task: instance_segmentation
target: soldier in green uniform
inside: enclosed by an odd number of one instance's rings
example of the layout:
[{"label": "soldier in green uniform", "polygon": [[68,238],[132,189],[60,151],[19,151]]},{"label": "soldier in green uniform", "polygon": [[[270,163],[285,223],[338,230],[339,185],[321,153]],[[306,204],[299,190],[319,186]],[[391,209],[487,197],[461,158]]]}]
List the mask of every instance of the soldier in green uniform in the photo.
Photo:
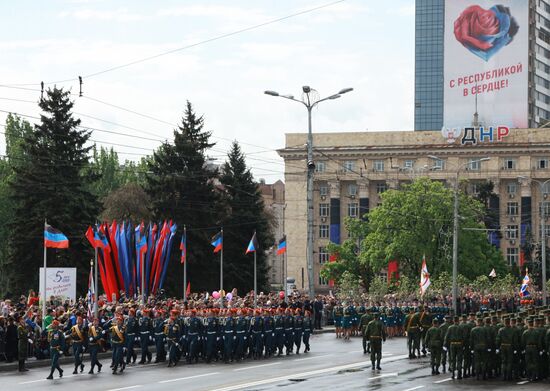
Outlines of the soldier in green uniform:
[{"label": "soldier in green uniform", "polygon": [[420,329],[420,335],[422,346],[422,355],[426,358],[426,342],[425,340],[428,329],[432,327],[432,317],[430,313],[429,307],[425,307],[421,306],[420,309],[419,321]]},{"label": "soldier in green uniform", "polygon": [[513,350],[512,369],[512,378],[515,380],[519,380],[521,373],[520,358],[524,356],[520,354],[522,350],[521,345],[521,340],[522,332],[519,328],[517,324],[517,317],[512,316],[510,321],[512,330],[513,336],[514,345],[512,346]]},{"label": "soldier in green uniform", "polygon": [[86,343],[87,339],[87,328],[83,324],[83,319],[79,316],[75,325],[71,327],[70,334],[72,342],[74,362],[74,369],[73,374],[78,374],[78,369],[80,366],[80,372],[82,373],[84,368],[83,359],[84,344]]},{"label": "soldier in green uniform", "polygon": [[528,328],[523,332],[522,339],[522,347],[525,352],[526,374],[528,380],[533,381],[538,380],[538,367],[539,353],[542,349],[539,332],[534,328],[534,319],[530,318],[528,321]]},{"label": "soldier in green uniform", "polygon": [[385,328],[383,324],[379,319],[378,313],[373,313],[374,319],[370,321],[366,328],[365,334],[370,342],[371,348],[371,357],[370,355],[373,370],[375,369],[381,370],[380,364],[382,356],[382,342],[385,342],[386,338],[386,332]]},{"label": "soldier in green uniform", "polygon": [[432,322],[432,327],[426,332],[426,336],[425,343],[427,347],[430,352],[430,362],[432,371],[432,375],[440,375],[439,369],[441,362],[441,353],[443,345],[444,338],[439,327],[439,321],[435,317]]},{"label": "soldier in green uniform", "polygon": [[504,327],[499,330],[496,341],[497,352],[500,356],[502,369],[501,372],[504,380],[512,380],[512,366],[514,355],[514,347],[518,345],[517,337],[517,333],[515,333],[511,326],[511,321],[510,317],[504,317]]},{"label": "soldier in green uniform", "polygon": [[23,316],[20,316],[18,320],[19,323],[17,328],[18,346],[18,368],[19,372],[25,372],[29,370],[25,366],[25,361],[27,357],[28,353],[28,346],[29,334],[26,322]]},{"label": "soldier in green uniform", "polygon": [[62,352],[65,348],[65,337],[63,333],[59,329],[59,320],[54,320],[51,325],[51,329],[48,333],[48,338],[50,349],[51,366],[51,370],[50,374],[47,378],[48,380],[52,380],[54,371],[58,369],[60,379],[63,375],[63,371],[59,365],[59,357]]},{"label": "soldier in green uniform", "polygon": [[470,341],[469,345],[472,353],[473,351],[473,361],[475,365],[475,372],[477,380],[480,380],[481,378],[486,379],[486,367],[487,345],[487,331],[484,325],[483,320],[480,315],[477,320],[477,325],[471,330],[470,335]]},{"label": "soldier in green uniform", "polygon": [[124,319],[123,319],[122,315],[117,315],[116,322],[117,323],[110,328],[110,336],[113,353],[114,362],[113,363],[113,374],[117,373],[119,367],[120,365],[120,374],[124,371],[126,364],[124,360],[125,333],[125,327],[123,324]]},{"label": "soldier in green uniform", "polygon": [[459,328],[462,333],[464,342],[463,349],[463,377],[468,378],[471,374],[472,359],[472,355],[471,350],[469,345],[470,341],[470,334],[472,327],[470,323],[466,314],[462,314],[461,321]]},{"label": "soldier in green uniform", "polygon": [[104,336],[102,328],[99,325],[99,319],[94,317],[93,324],[89,327],[88,334],[88,351],[90,355],[91,365],[90,371],[88,373],[93,375],[96,364],[98,368],[98,373],[101,372],[102,364],[98,360],[97,355],[100,347],[100,343]]},{"label": "soldier in green uniform", "polygon": [[414,312],[414,308],[411,308],[409,314],[406,319],[406,326],[407,340],[409,352],[409,358],[417,358],[415,352],[418,352],[418,356],[420,356],[420,329],[419,316]]},{"label": "soldier in green uniform", "polygon": [[367,337],[365,333],[367,325],[368,325],[373,318],[369,311],[366,311],[361,317],[359,326],[361,331],[362,339],[363,352],[366,354],[370,352],[370,344]]},{"label": "soldier in green uniform", "polygon": [[[447,331],[450,325],[451,316],[449,315],[445,315],[444,318],[444,322],[439,327],[441,334],[443,342],[444,341]],[[447,357],[448,353],[446,349],[442,349],[441,354],[442,373],[446,373]]]},{"label": "soldier in green uniform", "polygon": [[450,369],[452,374],[452,378],[455,379],[455,372],[457,372],[457,378],[462,380],[462,371],[463,349],[463,342],[464,344],[463,336],[458,324],[459,320],[459,316],[455,316],[451,325],[450,325],[445,337],[444,344],[444,348],[448,349],[449,353],[449,359]]},{"label": "soldier in green uniform", "polygon": [[486,341],[487,346],[486,361],[486,370],[488,378],[493,378],[495,374],[496,366],[496,355],[495,351],[496,339],[496,327],[492,323],[491,317],[485,317]]}]

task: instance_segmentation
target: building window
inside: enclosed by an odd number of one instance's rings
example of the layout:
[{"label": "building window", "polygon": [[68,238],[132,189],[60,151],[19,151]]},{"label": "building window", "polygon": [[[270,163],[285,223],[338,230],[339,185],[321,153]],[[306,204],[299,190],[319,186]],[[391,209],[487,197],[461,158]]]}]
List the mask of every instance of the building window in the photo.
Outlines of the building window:
[{"label": "building window", "polygon": [[319,213],[320,217],[328,217],[329,215],[329,204],[327,203],[323,203],[319,204]]},{"label": "building window", "polygon": [[517,190],[517,183],[515,182],[510,182],[506,184],[507,189],[507,193],[510,194],[516,194]]},{"label": "building window", "polygon": [[545,169],[549,168],[548,163],[548,158],[540,158],[538,159],[537,168],[540,169]]},{"label": "building window", "polygon": [[320,173],[324,173],[326,170],[326,162],[324,161],[317,161],[315,165],[315,172]]},{"label": "building window", "polygon": [[516,169],[516,159],[512,158],[505,158],[504,161],[503,169],[506,170],[512,170]]},{"label": "building window", "polygon": [[414,160],[405,160],[404,163],[404,168],[408,169],[412,169],[414,166]]},{"label": "building window", "polygon": [[355,169],[355,161],[345,161],[343,165],[344,171],[345,172],[353,172]]},{"label": "building window", "polygon": [[357,185],[355,184],[349,184],[348,187],[348,194],[351,196],[356,196],[357,194]]},{"label": "building window", "polygon": [[547,217],[550,217],[550,201],[539,202],[539,212],[544,214],[546,218]]},{"label": "building window", "polygon": [[376,190],[377,194],[380,194],[388,190],[388,187],[386,183],[377,183],[376,186]]},{"label": "building window", "polygon": [[507,255],[506,253],[507,260],[510,266],[517,265],[519,261],[519,249],[517,248],[507,248]]},{"label": "building window", "polygon": [[518,237],[518,225],[508,225],[506,229],[506,231],[505,235],[506,239],[517,239]]},{"label": "building window", "polygon": [[349,203],[348,206],[348,216],[354,218],[358,217],[358,204],[356,203]]},{"label": "building window", "polygon": [[375,160],[374,163],[374,171],[380,172],[384,171],[384,161],[382,160]]},{"label": "building window", "polygon": [[319,263],[322,265],[329,261],[329,254],[326,248],[327,247],[319,247]]},{"label": "building window", "polygon": [[329,226],[325,224],[319,226],[319,238],[324,239],[328,239],[329,237]]},{"label": "building window", "polygon": [[518,214],[518,202],[508,202],[507,205],[507,215],[512,216],[517,216]]},{"label": "building window", "polygon": [[480,170],[481,164],[480,160],[478,159],[470,159],[469,163],[468,164],[468,169],[473,171],[477,171]]},{"label": "building window", "polygon": [[545,223],[544,228],[545,236],[546,238],[550,237],[550,225],[546,225]]},{"label": "building window", "polygon": [[443,170],[445,167],[445,161],[441,159],[434,159],[433,168],[435,170]]},{"label": "building window", "polygon": [[325,196],[325,198],[328,194],[328,186],[326,185],[321,185],[320,184],[319,189],[320,196]]},{"label": "building window", "polygon": [[471,183],[470,187],[471,191],[471,194],[474,196],[478,196],[480,192],[480,185],[481,184],[473,182],[475,183]]}]

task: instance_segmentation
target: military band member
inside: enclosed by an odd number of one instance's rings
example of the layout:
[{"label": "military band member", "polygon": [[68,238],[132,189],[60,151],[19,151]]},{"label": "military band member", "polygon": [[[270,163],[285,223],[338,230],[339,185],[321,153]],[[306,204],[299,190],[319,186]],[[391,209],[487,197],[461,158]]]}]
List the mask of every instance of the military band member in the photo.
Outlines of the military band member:
[{"label": "military band member", "polygon": [[82,374],[84,367],[83,360],[83,356],[84,346],[87,340],[87,329],[84,325],[83,318],[79,316],[77,320],[75,325],[71,327],[70,335],[72,342],[74,362],[74,369],[73,374],[78,374],[78,369],[79,367]]},{"label": "military band member", "polygon": [[88,350],[90,355],[91,365],[90,371],[88,373],[93,375],[96,364],[98,368],[98,373],[101,372],[102,364],[98,360],[97,355],[100,348],[100,344],[104,337],[102,328],[99,325],[99,319],[94,317],[93,324],[89,327],[88,338]]},{"label": "military band member", "polygon": [[165,329],[165,321],[163,317],[163,311],[159,310],[156,317],[154,318],[153,325],[154,336],[156,351],[155,363],[164,362],[166,361],[166,355],[165,342],[166,334],[164,333]]},{"label": "military band member", "polygon": [[166,338],[168,342],[168,354],[169,360],[168,367],[176,366],[178,362],[179,358],[179,352],[181,348],[179,344],[181,330],[179,325],[176,319],[177,315],[177,311],[172,311],[171,315],[169,319],[168,323],[165,328]]},{"label": "military band member", "polygon": [[152,359],[152,353],[150,352],[148,347],[150,342],[153,340],[153,324],[151,319],[149,316],[149,309],[145,308],[141,311],[142,315],[138,321],[139,327],[138,326],[141,351],[141,359],[139,363],[140,364],[150,363]]},{"label": "military band member", "polygon": [[117,373],[119,366],[121,374],[124,370],[126,365],[124,358],[125,334],[125,327],[123,323],[125,321],[121,315],[117,315],[116,320],[116,324],[111,327],[110,332],[110,338],[113,351],[114,360],[113,365],[113,374]]},{"label": "military band member", "polygon": [[128,316],[125,321],[125,325],[126,357],[126,364],[129,364],[130,362],[135,363],[137,358],[137,355],[134,350],[136,335],[138,332],[138,322],[135,316],[135,309],[131,308],[128,313]]},{"label": "military band member", "polygon": [[56,318],[51,325],[51,329],[48,333],[48,339],[50,348],[51,368],[50,374],[47,378],[48,380],[52,380],[54,371],[57,369],[59,373],[59,378],[63,377],[63,371],[59,365],[59,357],[62,352],[65,348],[65,336],[63,332],[59,330],[59,322]]}]

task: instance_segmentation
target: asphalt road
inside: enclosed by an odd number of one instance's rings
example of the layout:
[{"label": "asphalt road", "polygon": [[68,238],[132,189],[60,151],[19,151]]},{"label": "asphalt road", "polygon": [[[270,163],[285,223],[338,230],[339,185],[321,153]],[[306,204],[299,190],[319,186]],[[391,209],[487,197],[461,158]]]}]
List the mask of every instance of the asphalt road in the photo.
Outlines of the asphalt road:
[{"label": "asphalt road", "polygon": [[470,379],[459,381],[451,381],[449,373],[431,377],[428,359],[410,361],[405,354],[405,341],[401,339],[388,341],[385,345],[381,371],[371,371],[369,358],[362,354],[361,341],[357,338],[349,342],[335,339],[333,333],[312,336],[311,353],[230,364],[221,363],[184,365],[167,369],[166,364],[132,365],[121,375],[112,375],[108,368],[109,362],[103,360],[104,370],[101,374],[88,375],[88,359],[84,374],[72,375],[72,367],[64,366],[65,377],[51,381],[45,379],[49,372],[49,368],[36,368],[22,374],[10,372],[0,374],[1,390],[42,390],[49,385],[49,389],[79,391],[96,390],[107,391],[130,390],[143,391],[180,389],[221,391],[244,390],[286,390],[329,390],[333,391],[352,390],[416,391],[481,389],[494,390],[537,390],[550,389],[549,383],[509,383],[500,381],[478,382]]}]

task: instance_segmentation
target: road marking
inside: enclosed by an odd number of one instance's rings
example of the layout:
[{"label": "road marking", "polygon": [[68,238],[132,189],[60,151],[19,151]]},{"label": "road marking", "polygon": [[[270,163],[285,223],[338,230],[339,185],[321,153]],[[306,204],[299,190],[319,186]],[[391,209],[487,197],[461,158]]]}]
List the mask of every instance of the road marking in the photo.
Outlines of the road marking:
[{"label": "road marking", "polygon": [[240,368],[234,369],[234,371],[240,371],[262,367],[277,365],[279,365],[282,363],[280,362],[274,362],[276,363],[263,364],[251,366]]},{"label": "road marking", "polygon": [[411,391],[423,388],[424,386],[425,385],[421,385],[419,386],[415,386],[417,387],[410,388],[404,391]]},{"label": "road marking", "polygon": [[304,358],[291,360],[292,361],[303,361],[308,360],[321,358],[331,356],[333,356],[333,354],[328,354],[324,355],[316,356]]},{"label": "road marking", "polygon": [[438,384],[453,380],[452,378],[449,378],[445,379],[433,382],[436,384]]},{"label": "road marking", "polygon": [[529,383],[529,381],[527,380],[525,381],[517,382],[518,385],[523,385]]},{"label": "road marking", "polygon": [[[326,373],[337,372],[341,370],[370,365],[370,361],[362,361],[354,363],[340,366],[327,368],[305,372],[285,375],[278,377],[266,379],[263,380],[224,387],[212,390],[210,391],[231,391],[263,385],[273,383],[284,381],[290,378],[296,378],[313,376]],[[389,360],[382,359],[382,363],[396,361],[407,358],[409,355],[399,355],[401,356],[396,356]]]},{"label": "road marking", "polygon": [[382,374],[378,376],[368,378],[368,380],[374,380],[382,378],[389,377],[398,376],[398,373],[396,372],[394,373]]},{"label": "road marking", "polygon": [[133,385],[135,386],[131,386],[120,388],[110,389],[106,391],[120,391],[125,390],[132,389],[140,387],[142,387],[142,385]]},{"label": "road marking", "polygon": [[214,373],[209,373],[198,375],[180,378],[173,379],[161,381],[157,382],[161,384],[166,383],[175,382],[177,381],[193,379],[202,377],[216,375],[220,373],[218,372],[212,372]]}]

